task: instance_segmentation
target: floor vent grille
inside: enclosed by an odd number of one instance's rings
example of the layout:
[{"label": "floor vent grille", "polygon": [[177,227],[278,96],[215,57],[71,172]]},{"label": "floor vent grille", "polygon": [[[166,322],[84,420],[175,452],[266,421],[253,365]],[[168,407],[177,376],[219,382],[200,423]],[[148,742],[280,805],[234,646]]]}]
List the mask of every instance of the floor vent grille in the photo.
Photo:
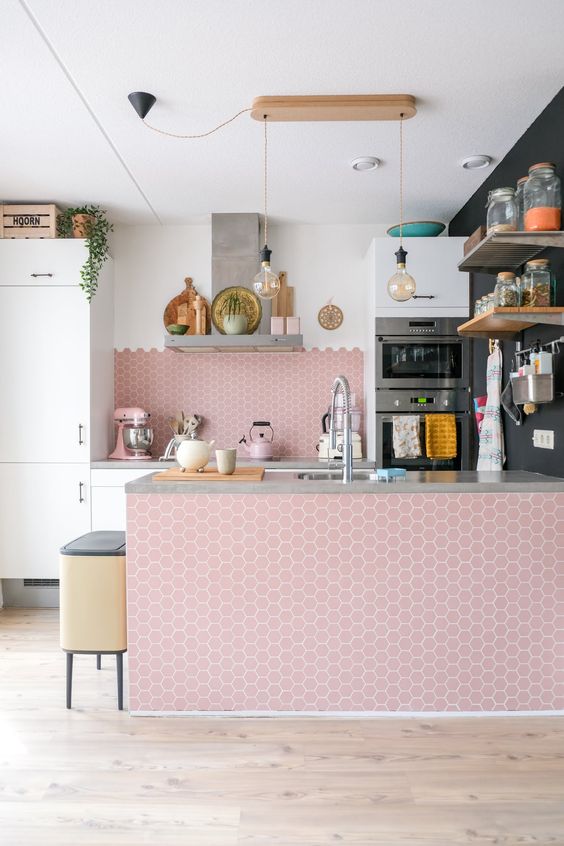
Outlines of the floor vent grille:
[{"label": "floor vent grille", "polygon": [[35,578],[24,579],[24,587],[37,588],[37,587],[52,588],[59,588],[59,579]]}]

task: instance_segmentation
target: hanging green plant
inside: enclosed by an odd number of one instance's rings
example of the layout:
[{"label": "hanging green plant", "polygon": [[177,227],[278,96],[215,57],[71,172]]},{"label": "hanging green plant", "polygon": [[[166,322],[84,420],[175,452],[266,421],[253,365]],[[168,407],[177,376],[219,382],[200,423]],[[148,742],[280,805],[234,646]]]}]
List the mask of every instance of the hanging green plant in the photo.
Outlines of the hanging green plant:
[{"label": "hanging green plant", "polygon": [[98,286],[98,277],[105,262],[109,255],[108,235],[113,229],[113,225],[107,220],[105,211],[98,206],[90,205],[67,209],[57,217],[57,234],[61,237],[85,238],[88,256],[80,271],[81,277],[80,286],[85,293],[89,303],[95,294]]}]

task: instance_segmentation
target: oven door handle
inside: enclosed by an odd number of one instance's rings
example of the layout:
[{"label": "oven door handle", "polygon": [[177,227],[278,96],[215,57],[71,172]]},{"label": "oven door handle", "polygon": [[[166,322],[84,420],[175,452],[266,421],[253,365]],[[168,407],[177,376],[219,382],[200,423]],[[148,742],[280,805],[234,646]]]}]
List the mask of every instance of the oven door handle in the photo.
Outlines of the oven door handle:
[{"label": "oven door handle", "polygon": [[454,336],[436,335],[432,333],[425,333],[417,334],[415,333],[407,336],[387,336],[377,335],[378,342],[383,343],[392,343],[396,344],[407,343],[413,344],[422,341],[432,341],[443,344],[455,344],[465,347],[468,339],[458,336]]},{"label": "oven door handle", "polygon": [[471,415],[467,412],[451,412],[447,411],[433,412],[417,412],[409,410],[399,411],[396,413],[391,414],[380,412],[376,412],[377,420],[383,423],[393,423],[393,417],[398,416],[417,416],[422,418],[430,414],[454,414],[456,421],[464,422],[465,420],[469,420]]}]

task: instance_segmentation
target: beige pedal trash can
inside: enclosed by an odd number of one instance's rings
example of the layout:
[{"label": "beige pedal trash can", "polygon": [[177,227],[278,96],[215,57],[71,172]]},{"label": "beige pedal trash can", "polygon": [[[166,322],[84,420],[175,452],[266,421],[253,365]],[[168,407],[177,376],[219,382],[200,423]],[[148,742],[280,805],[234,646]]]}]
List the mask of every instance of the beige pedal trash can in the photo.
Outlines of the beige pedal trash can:
[{"label": "beige pedal trash can", "polygon": [[97,668],[101,669],[101,655],[106,654],[116,654],[118,697],[118,709],[123,710],[123,654],[127,649],[126,606],[126,558],[125,533],[120,531],[98,531],[86,534],[63,546],[60,551],[60,646],[66,653],[66,706],[71,709],[73,658],[74,654],[95,654],[97,658]]}]

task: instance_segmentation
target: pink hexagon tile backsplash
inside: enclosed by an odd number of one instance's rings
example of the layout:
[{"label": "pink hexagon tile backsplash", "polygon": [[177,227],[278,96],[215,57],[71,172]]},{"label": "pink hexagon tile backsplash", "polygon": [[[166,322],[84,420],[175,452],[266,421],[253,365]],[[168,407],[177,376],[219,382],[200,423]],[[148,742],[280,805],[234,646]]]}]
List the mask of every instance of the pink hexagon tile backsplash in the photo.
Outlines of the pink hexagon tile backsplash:
[{"label": "pink hexagon tile backsplash", "polygon": [[215,438],[217,448],[233,447],[249,429],[253,420],[270,420],[275,432],[274,453],[280,456],[316,456],[315,447],[321,431],[321,416],[328,408],[332,383],[335,376],[341,373],[348,377],[360,407],[363,399],[363,353],[360,349],[348,350],[316,349],[293,354],[284,353],[182,354],[167,350],[125,350],[115,352],[115,406],[140,406],[151,413],[155,434],[153,456],[161,455],[171,435],[165,419],[178,410],[202,415],[205,421],[201,431],[207,439]]},{"label": "pink hexagon tile backsplash", "polygon": [[564,709],[564,568],[560,540],[564,532],[564,494],[322,494],[260,495],[129,494],[128,498],[128,586],[130,705],[131,711],[241,710],[352,711],[455,711]]}]

